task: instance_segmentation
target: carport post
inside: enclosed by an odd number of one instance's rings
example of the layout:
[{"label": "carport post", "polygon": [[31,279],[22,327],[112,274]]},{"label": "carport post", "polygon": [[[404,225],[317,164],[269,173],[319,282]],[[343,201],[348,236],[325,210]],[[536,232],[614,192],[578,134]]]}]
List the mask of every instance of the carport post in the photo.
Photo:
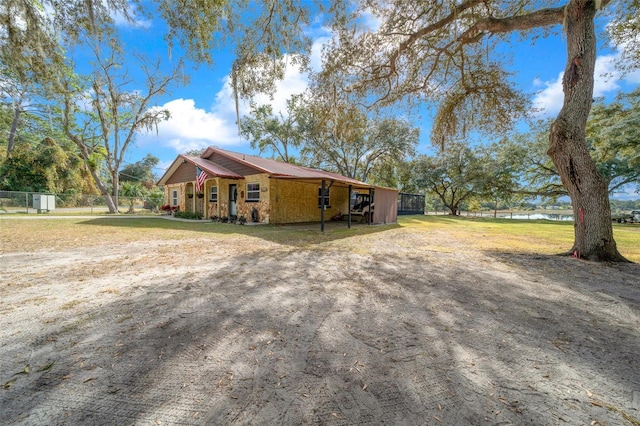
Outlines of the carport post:
[{"label": "carport post", "polygon": [[372,198],[372,188],[369,188],[369,208],[368,221],[368,225],[371,225],[372,221],[373,209],[372,204],[373,199]]},{"label": "carport post", "polygon": [[352,189],[352,185],[349,185],[348,188],[348,227],[350,230],[351,226],[351,209],[352,211],[351,205]]},{"label": "carport post", "polygon": [[321,185],[321,195],[320,199],[321,217],[321,232],[324,232],[325,224],[324,220],[325,202],[325,180],[322,180]]}]

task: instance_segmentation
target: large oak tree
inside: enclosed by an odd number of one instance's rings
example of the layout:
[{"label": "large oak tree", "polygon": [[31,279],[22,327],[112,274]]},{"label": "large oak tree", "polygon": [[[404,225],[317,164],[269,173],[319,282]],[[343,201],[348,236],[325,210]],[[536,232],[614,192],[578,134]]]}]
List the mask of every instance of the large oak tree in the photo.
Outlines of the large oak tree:
[{"label": "large oak tree", "polygon": [[479,155],[467,146],[458,143],[450,146],[448,150],[441,151],[434,157],[423,155],[417,157],[412,161],[413,167],[414,182],[416,187],[435,195],[449,211],[451,215],[459,215],[462,204],[473,197],[479,196],[483,193],[487,175]]},{"label": "large oak tree", "polygon": [[[592,102],[596,53],[595,21],[598,10],[610,6],[611,0],[524,1],[463,0],[459,1],[411,2],[400,0],[372,0],[363,3],[360,12],[373,15],[380,26],[372,29],[363,28],[357,19],[348,18],[341,21],[332,45],[327,51],[325,73],[352,76],[346,87],[350,92],[374,93],[379,102],[392,103],[399,100],[414,99],[436,102],[438,106],[432,137],[435,143],[445,145],[451,139],[463,137],[469,128],[492,133],[508,130],[526,109],[525,97],[514,88],[503,57],[506,45],[513,42],[513,49],[527,47],[512,34],[532,35],[528,41],[561,29],[568,49],[563,81],[564,100],[563,107],[550,128],[548,152],[556,166],[563,184],[571,198],[576,217],[574,246],[568,252],[578,257],[593,260],[625,260],[618,251],[613,236],[607,186],[589,154],[585,138],[585,129]],[[616,1],[622,12],[632,18],[637,1]]]}]

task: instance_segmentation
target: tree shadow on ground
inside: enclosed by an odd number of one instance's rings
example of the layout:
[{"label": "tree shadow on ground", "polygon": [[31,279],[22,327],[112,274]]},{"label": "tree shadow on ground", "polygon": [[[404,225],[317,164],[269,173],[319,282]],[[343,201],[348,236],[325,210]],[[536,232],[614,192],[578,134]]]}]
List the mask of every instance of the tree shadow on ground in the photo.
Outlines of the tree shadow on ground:
[{"label": "tree shadow on ground", "polygon": [[321,232],[319,223],[284,224],[278,225],[243,225],[197,221],[189,222],[168,220],[160,218],[154,219],[119,219],[102,218],[88,220],[79,223],[86,225],[97,226],[182,231],[197,234],[241,235],[263,239],[272,242],[293,246],[300,247],[348,238],[355,236],[369,235],[401,227],[397,224],[376,225],[354,224],[349,229],[346,222],[326,222],[325,231]]},{"label": "tree shadow on ground", "polygon": [[[610,281],[611,269],[586,266],[576,272],[571,259],[539,256],[534,259],[496,253],[469,258],[457,253],[366,254],[329,250],[323,252],[304,250],[266,253],[249,261],[242,255],[202,259],[193,272],[165,272],[151,282],[135,281],[99,304],[62,311],[60,320],[42,325],[29,340],[2,346],[2,359],[12,359],[15,372],[24,362],[24,353],[30,353],[33,365],[56,364],[50,370],[26,375],[0,394],[2,423],[47,424],[127,423],[146,424],[553,424],[621,423],[624,415],[638,417],[631,398],[640,380],[640,302],[636,265],[615,266],[617,281]],[[110,279],[128,280],[136,274],[120,273]]]}]

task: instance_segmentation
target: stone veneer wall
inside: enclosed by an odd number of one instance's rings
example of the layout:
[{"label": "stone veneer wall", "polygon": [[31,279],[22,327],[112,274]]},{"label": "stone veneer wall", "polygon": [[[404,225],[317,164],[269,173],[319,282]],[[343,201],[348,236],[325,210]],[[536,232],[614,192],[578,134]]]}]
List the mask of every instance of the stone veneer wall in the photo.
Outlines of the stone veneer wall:
[{"label": "stone veneer wall", "polygon": [[[237,216],[245,216],[246,220],[251,222],[251,213],[253,208],[258,209],[259,223],[277,223],[315,222],[320,221],[320,210],[318,206],[318,192],[319,184],[284,179],[270,178],[266,173],[248,176],[239,180],[219,178],[209,179],[205,182],[204,192],[205,196],[203,200],[204,205],[205,219],[214,216],[228,216],[229,184],[236,184],[238,193],[237,202]],[[330,190],[330,208],[325,209],[325,220],[329,221],[333,215],[348,213],[348,188],[344,187],[332,186]],[[188,182],[165,186],[165,204],[171,203],[171,191],[178,188],[178,199],[181,211],[188,211],[185,206],[187,201],[185,192]],[[260,202],[246,202],[246,183],[260,183]],[[214,185],[218,187],[218,202],[209,202],[209,188]]]},{"label": "stone veneer wall", "polygon": [[170,204],[171,206],[172,200],[172,194],[173,190],[178,190],[178,203],[180,211],[185,211],[185,200],[186,196],[185,193],[186,183],[180,183],[176,184],[166,185],[164,189],[165,199],[165,204]]}]

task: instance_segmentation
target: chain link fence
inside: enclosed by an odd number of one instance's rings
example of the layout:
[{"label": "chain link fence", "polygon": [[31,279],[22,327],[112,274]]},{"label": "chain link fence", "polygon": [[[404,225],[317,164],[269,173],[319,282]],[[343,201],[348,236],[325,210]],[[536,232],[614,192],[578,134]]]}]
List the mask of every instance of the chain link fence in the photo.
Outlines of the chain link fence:
[{"label": "chain link fence", "polygon": [[[42,213],[53,212],[86,213],[92,214],[97,213],[108,213],[108,207],[103,196],[84,194],[57,194],[11,191],[0,191],[0,213]],[[158,211],[158,203],[151,202],[144,197],[132,197],[118,196],[118,210],[122,213],[154,213]]]}]

